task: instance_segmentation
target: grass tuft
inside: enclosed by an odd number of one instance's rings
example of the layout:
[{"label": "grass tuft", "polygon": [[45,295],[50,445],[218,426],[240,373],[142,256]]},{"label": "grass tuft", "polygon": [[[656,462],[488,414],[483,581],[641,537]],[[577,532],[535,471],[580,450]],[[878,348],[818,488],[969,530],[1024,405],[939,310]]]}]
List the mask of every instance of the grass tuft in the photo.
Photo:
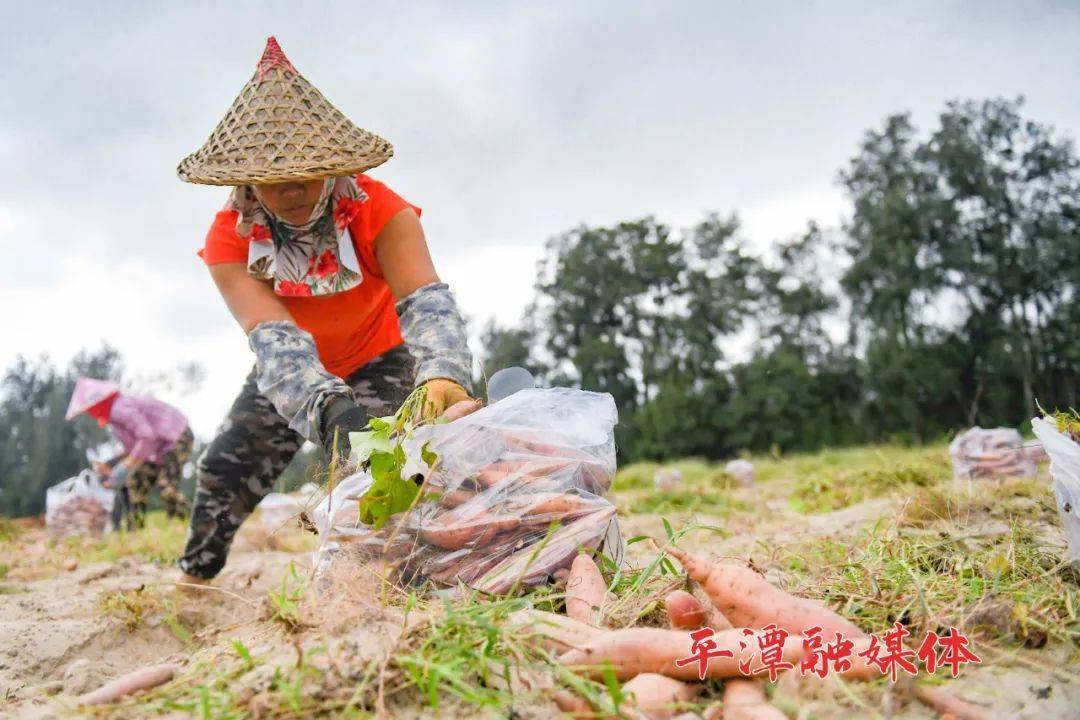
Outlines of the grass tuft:
[{"label": "grass tuft", "polygon": [[1080,443],[1080,414],[1074,408],[1067,411],[1060,411],[1056,412],[1051,415],[1056,424],[1058,431],[1068,436],[1075,442]]},{"label": "grass tuft", "polygon": [[854,470],[849,469],[829,470],[804,475],[797,480],[790,499],[791,507],[800,513],[823,512],[840,509],[865,500],[896,492],[910,492],[916,488],[932,486],[948,477],[949,471],[944,468],[921,463],[917,464]]},{"label": "grass tuft", "polygon": [[140,587],[133,590],[116,592],[104,595],[100,601],[100,611],[104,614],[118,617],[124,624],[129,631],[133,631],[142,625],[148,616],[161,610],[162,606],[159,596],[151,588]]},{"label": "grass tuft", "polygon": [[735,486],[735,481],[721,466],[699,458],[690,458],[670,463],[640,462],[627,465],[618,471],[612,485],[613,491],[638,490],[654,487],[654,477],[659,470],[674,470],[678,471],[685,486],[706,489],[725,489]]}]

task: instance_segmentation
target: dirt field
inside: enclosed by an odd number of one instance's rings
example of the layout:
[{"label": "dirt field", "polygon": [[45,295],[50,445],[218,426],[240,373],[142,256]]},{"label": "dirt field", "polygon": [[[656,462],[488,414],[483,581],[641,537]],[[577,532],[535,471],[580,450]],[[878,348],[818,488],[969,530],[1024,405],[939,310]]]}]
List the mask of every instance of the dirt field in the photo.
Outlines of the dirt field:
[{"label": "dirt field", "polygon": [[[56,542],[30,522],[4,523],[0,537],[0,689],[5,717],[71,717],[74,697],[130,670],[154,663],[180,662],[178,678],[157,690],[95,712],[101,717],[369,717],[552,717],[559,714],[550,690],[563,682],[550,664],[525,655],[499,620],[498,603],[445,604],[388,587],[369,570],[357,569],[327,592],[314,594],[309,581],[311,537],[292,527],[268,535],[255,517],[243,528],[228,566],[212,589],[177,589],[170,564],[183,542],[183,526],[155,516],[147,529],[133,535]],[[664,518],[675,532],[692,524],[710,526],[686,533],[679,545],[710,556],[739,558],[791,592],[823,600],[870,632],[882,632],[898,618],[912,631],[912,643],[927,630],[955,625],[968,633],[983,664],[965,666],[957,680],[927,677],[986,710],[988,717],[1073,718],[1080,703],[1078,654],[1080,591],[1076,572],[1062,561],[1064,546],[1044,468],[1036,479],[953,484],[943,447],[911,450],[887,446],[781,459],[755,458],[759,476],[754,487],[737,487],[718,469],[699,462],[679,463],[684,489],[660,494],[652,485],[653,465],[634,465],[620,472],[614,493],[625,537],[665,538]],[[934,713],[910,698],[906,686],[791,677],[770,686],[772,702],[791,718],[932,718]],[[617,585],[608,625],[664,625],[658,601],[669,588],[686,586],[681,574],[645,573],[657,556],[652,544],[642,541],[629,545],[629,570]],[[686,707],[693,717],[719,698],[720,683],[708,683],[700,703]],[[559,608],[559,596],[548,593],[536,599]]]}]

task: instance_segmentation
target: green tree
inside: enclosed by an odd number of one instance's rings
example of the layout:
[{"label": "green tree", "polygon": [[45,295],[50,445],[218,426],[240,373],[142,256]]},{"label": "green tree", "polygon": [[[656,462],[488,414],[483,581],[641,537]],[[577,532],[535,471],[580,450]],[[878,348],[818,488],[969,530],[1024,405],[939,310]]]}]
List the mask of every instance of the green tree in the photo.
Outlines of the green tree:
[{"label": "green tree", "polygon": [[796,450],[813,450],[825,445],[849,444],[863,439],[862,388],[858,378],[858,364],[849,345],[837,345],[830,337],[828,325],[830,320],[839,322],[839,302],[831,257],[835,252],[822,230],[813,222],[801,236],[776,244],[770,258],[748,266],[752,301],[748,310],[753,313],[754,351],[750,359],[731,368],[733,391],[729,406],[728,442],[738,448]]},{"label": "green tree", "polygon": [[1056,406],[1077,403],[1077,339],[1067,328],[1074,319],[1080,260],[1080,168],[1071,142],[1056,135],[1049,127],[1021,118],[1022,101],[950,102],[930,137],[920,141],[907,115],[891,116],[882,130],[868,133],[858,154],[840,176],[854,203],[854,213],[846,228],[851,265],[842,282],[853,304],[852,322],[866,355],[865,377],[884,432],[920,426],[919,437],[932,437],[964,424],[1017,424],[1034,415],[1036,397]]},{"label": "green tree", "polygon": [[870,130],[839,177],[853,204],[850,219],[837,231],[815,226],[759,257],[740,233],[737,217],[712,214],[685,232],[674,232],[651,217],[607,227],[581,227],[550,240],[528,319],[519,329],[490,326],[484,336],[485,369],[513,363],[539,370],[544,381],[612,393],[621,412],[617,438],[622,459],[726,455],[738,450],[806,449],[886,438],[926,441],[971,424],[1019,424],[1032,415],[1036,398],[1055,406],[1077,405],[1080,352],[1079,253],[1080,180],[1074,146],[1045,126],[1021,118],[1021,101],[949,103],[931,133],[922,136],[905,113],[887,118],[881,129]]},{"label": "green tree", "polygon": [[581,227],[550,240],[537,285],[538,340],[548,352],[552,377],[561,377],[593,390],[611,393],[624,417],[654,393],[673,355],[666,334],[683,270],[680,238],[673,237],[668,228],[649,217],[608,228]]}]

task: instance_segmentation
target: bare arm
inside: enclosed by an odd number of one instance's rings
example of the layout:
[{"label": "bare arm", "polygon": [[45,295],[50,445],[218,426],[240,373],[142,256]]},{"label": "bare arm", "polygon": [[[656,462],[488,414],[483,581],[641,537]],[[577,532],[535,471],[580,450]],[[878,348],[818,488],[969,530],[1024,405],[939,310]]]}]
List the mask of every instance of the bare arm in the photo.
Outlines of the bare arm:
[{"label": "bare arm", "polygon": [[469,398],[472,358],[467,346],[465,323],[447,286],[441,282],[434,268],[419,219],[412,209],[407,208],[398,212],[386,225],[375,240],[376,255],[385,278],[397,301],[395,308],[398,315],[403,339],[417,362],[416,382],[427,387],[427,404],[424,414],[430,417],[438,416],[451,405]]},{"label": "bare arm", "polygon": [[375,240],[376,255],[385,278],[396,299],[401,300],[422,286],[440,281],[432,262],[420,220],[411,208],[405,208],[398,212],[384,227]]},{"label": "bare arm", "polygon": [[288,311],[275,294],[269,282],[259,280],[249,275],[245,263],[224,263],[209,266],[210,273],[230,311],[245,333],[249,333],[259,323],[267,321],[293,321]]}]

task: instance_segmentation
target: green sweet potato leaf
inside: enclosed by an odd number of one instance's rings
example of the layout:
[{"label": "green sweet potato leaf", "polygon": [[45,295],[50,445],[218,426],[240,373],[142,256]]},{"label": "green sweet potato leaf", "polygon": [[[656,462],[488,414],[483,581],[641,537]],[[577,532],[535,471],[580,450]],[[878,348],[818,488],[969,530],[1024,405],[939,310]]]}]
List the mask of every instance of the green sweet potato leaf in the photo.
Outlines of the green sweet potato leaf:
[{"label": "green sweet potato leaf", "polygon": [[[367,430],[349,434],[352,449],[351,460],[361,467],[366,467],[372,478],[372,485],[359,501],[359,521],[376,529],[382,528],[393,516],[410,509],[416,500],[421,487],[413,478],[401,476],[406,463],[406,456],[402,443],[415,427],[414,419],[417,415],[417,409],[423,406],[424,389],[420,388],[409,396],[394,416],[370,419]],[[421,459],[430,469],[437,462],[437,455],[425,444],[421,450]],[[433,497],[428,493],[424,499]]]}]

